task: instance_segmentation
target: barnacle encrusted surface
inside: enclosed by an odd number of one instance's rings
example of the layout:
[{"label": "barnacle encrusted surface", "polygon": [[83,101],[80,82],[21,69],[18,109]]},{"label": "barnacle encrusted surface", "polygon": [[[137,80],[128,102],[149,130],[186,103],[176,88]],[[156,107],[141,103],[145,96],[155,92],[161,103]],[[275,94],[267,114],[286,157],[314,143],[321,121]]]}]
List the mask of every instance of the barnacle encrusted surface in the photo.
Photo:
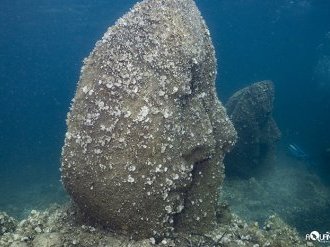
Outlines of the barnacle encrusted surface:
[{"label": "barnacle encrusted surface", "polygon": [[223,179],[223,156],[235,142],[236,134],[234,129],[215,93],[216,60],[209,32],[193,0],[147,0],[137,4],[113,26],[108,29],[84,63],[77,89],[67,120],[67,131],[62,156],[62,180],[67,190],[80,209],[92,219],[119,232],[125,232],[138,238],[162,235],[173,230],[200,232],[205,232],[214,227],[216,220],[216,208],[218,196],[218,189]]},{"label": "barnacle encrusted surface", "polygon": [[272,167],[275,156],[275,151],[276,143],[280,140],[281,133],[272,115],[273,109],[273,104],[275,97],[275,89],[272,81],[265,81],[257,82],[236,92],[234,95],[232,95],[226,104],[227,111],[237,131],[239,139],[232,151],[226,156],[225,160],[227,175],[232,176],[238,176],[247,178],[254,177],[259,177],[273,171]]},{"label": "barnacle encrusted surface", "polygon": [[4,212],[0,212],[0,236],[8,232],[12,232],[15,231],[17,223],[15,219],[9,216]]},{"label": "barnacle encrusted surface", "polygon": [[173,237],[163,239],[158,245],[153,238],[136,241],[132,240],[125,236],[120,235],[107,231],[101,228],[81,224],[71,207],[63,206],[59,207],[54,205],[43,212],[32,210],[29,216],[18,223],[16,230],[13,232],[7,232],[0,236],[0,247],[71,247],[75,246],[84,247],[106,246],[117,247],[167,247],[208,246],[235,247],[239,246],[268,247],[298,247],[315,246],[310,242],[306,242],[297,232],[282,221],[278,216],[274,215],[270,216],[265,223],[263,228],[257,222],[249,224],[235,215],[229,214],[230,221],[225,224],[220,225],[207,234],[197,234],[175,233]]}]

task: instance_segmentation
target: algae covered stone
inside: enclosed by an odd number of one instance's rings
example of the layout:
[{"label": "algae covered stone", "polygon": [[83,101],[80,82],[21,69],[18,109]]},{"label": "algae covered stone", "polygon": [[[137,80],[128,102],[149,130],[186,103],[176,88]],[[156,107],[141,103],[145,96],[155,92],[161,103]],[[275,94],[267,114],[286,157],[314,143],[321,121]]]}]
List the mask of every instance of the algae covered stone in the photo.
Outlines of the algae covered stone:
[{"label": "algae covered stone", "polygon": [[15,231],[17,225],[17,221],[13,218],[8,215],[8,214],[4,212],[0,212],[0,236],[6,233]]},{"label": "algae covered stone", "polygon": [[213,228],[216,222],[216,211],[219,187],[223,180],[223,157],[235,142],[236,133],[215,93],[216,59],[209,32],[193,0],[148,0],[137,4],[113,26],[108,29],[89,56],[85,59],[77,89],[67,120],[68,128],[62,154],[62,180],[66,189],[80,209],[93,220],[118,232],[127,233],[136,238],[157,237],[174,230],[201,233],[205,232]]},{"label": "algae covered stone", "polygon": [[279,140],[281,135],[280,131],[272,115],[273,109],[273,104],[275,97],[275,92],[273,82],[268,80],[257,82],[249,86],[240,90],[230,97],[226,105],[227,110],[238,134],[238,139],[237,143],[231,152],[225,157],[226,173],[231,176],[251,177],[255,177],[271,171],[275,154],[275,150],[276,144]]}]

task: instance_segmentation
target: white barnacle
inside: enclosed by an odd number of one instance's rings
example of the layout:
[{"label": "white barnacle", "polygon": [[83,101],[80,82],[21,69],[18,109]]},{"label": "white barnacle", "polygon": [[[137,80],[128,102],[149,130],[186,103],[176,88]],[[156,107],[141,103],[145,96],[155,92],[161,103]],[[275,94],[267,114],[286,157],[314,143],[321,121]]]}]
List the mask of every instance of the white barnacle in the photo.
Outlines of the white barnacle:
[{"label": "white barnacle", "polygon": [[165,206],[165,211],[168,213],[172,213],[172,207],[170,205],[166,205],[168,206]]},{"label": "white barnacle", "polygon": [[106,166],[102,164],[99,164],[99,167],[103,170],[107,169],[106,168]]},{"label": "white barnacle", "polygon": [[204,92],[201,93],[196,97],[200,99],[202,98],[205,98],[206,97],[206,93]]},{"label": "white barnacle", "polygon": [[85,85],[82,89],[82,91],[86,94],[88,91],[88,87],[86,86]]},{"label": "white barnacle", "polygon": [[150,243],[153,245],[157,244],[156,243],[155,237],[154,239],[153,237],[149,239]]},{"label": "white barnacle", "polygon": [[118,82],[115,82],[114,85],[119,88],[120,87],[122,86],[121,80],[118,80]]},{"label": "white barnacle", "polygon": [[162,171],[161,167],[162,169],[162,165],[158,165],[155,170],[156,173],[158,173]]},{"label": "white barnacle", "polygon": [[151,185],[153,184],[153,181],[149,178],[147,178],[146,184]]},{"label": "white barnacle", "polygon": [[133,88],[133,92],[136,93],[138,92],[138,87],[136,86]]},{"label": "white barnacle", "polygon": [[164,222],[162,223],[168,222],[169,218],[169,215],[165,215],[162,222]]},{"label": "white barnacle", "polygon": [[98,100],[94,103],[100,108],[98,109],[103,109],[104,107],[104,102],[100,100]]},{"label": "white barnacle", "polygon": [[166,144],[162,144],[161,147],[161,153],[164,153],[166,149],[167,145]]},{"label": "white barnacle", "polygon": [[185,172],[187,169],[187,167],[183,164],[181,164],[180,169],[181,172]]},{"label": "white barnacle", "polygon": [[168,245],[166,244],[168,243],[166,239],[164,239],[160,242],[164,245]]},{"label": "white barnacle", "polygon": [[86,144],[90,144],[92,142],[92,138],[91,137],[87,135],[85,138],[85,142]]},{"label": "white barnacle", "polygon": [[129,111],[127,111],[124,115],[125,118],[127,118],[131,116],[131,112]]},{"label": "white barnacle", "polygon": [[166,200],[168,196],[168,193],[165,191],[163,194],[163,200]]},{"label": "white barnacle", "polygon": [[128,171],[132,171],[132,172],[136,170],[136,166],[132,165],[131,164],[128,168]]},{"label": "white barnacle", "polygon": [[130,183],[132,183],[136,180],[130,175],[128,175],[128,179],[126,180]]},{"label": "white barnacle", "polygon": [[137,117],[137,121],[142,121],[146,119],[147,115],[148,115],[150,110],[147,106],[143,106],[140,111]]},{"label": "white barnacle", "polygon": [[160,90],[158,94],[160,96],[164,96],[165,94],[165,92],[161,90]]},{"label": "white barnacle", "polygon": [[166,119],[172,116],[173,113],[171,112],[167,109],[166,109],[162,112],[165,119]]},{"label": "white barnacle", "polygon": [[173,180],[166,178],[166,181],[167,185],[171,186],[172,184],[173,186]]},{"label": "white barnacle", "polygon": [[150,63],[154,62],[153,61],[153,57],[152,54],[147,54],[149,55],[144,55],[143,58],[144,60]]},{"label": "white barnacle", "polygon": [[192,93],[191,87],[187,85],[183,85],[185,86],[182,86],[182,92],[186,95],[191,95]]},{"label": "white barnacle", "polygon": [[161,75],[163,76],[160,76],[160,87],[161,85],[164,89],[166,83],[167,77],[165,75]]},{"label": "white barnacle", "polygon": [[70,132],[66,132],[65,136],[69,141],[73,136]]},{"label": "white barnacle", "polygon": [[118,19],[116,23],[116,25],[121,26],[127,26],[127,20],[126,19],[122,17],[123,18]]},{"label": "white barnacle", "polygon": [[182,204],[181,204],[177,206],[176,211],[178,213],[179,213],[184,209],[184,205]]},{"label": "white barnacle", "polygon": [[109,89],[111,89],[113,87],[113,83],[110,81],[106,83],[106,87]]}]

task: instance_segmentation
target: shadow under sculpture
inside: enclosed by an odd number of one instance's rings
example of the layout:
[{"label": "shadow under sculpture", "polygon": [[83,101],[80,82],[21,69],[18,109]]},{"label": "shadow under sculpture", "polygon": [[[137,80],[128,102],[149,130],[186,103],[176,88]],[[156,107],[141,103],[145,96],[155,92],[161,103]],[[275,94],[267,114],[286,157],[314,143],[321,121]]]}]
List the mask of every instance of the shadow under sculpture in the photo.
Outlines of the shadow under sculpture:
[{"label": "shadow under sculpture", "polygon": [[215,55],[209,32],[193,0],[170,0],[166,1],[148,0],[137,4],[111,27],[107,31],[84,62],[75,96],[67,120],[67,130],[62,155],[62,180],[66,189],[81,211],[96,222],[108,227],[117,232],[131,235],[136,239],[161,236],[173,231],[204,233],[215,227],[218,192],[224,176],[223,156],[235,142],[236,132],[215,92],[216,62]]}]

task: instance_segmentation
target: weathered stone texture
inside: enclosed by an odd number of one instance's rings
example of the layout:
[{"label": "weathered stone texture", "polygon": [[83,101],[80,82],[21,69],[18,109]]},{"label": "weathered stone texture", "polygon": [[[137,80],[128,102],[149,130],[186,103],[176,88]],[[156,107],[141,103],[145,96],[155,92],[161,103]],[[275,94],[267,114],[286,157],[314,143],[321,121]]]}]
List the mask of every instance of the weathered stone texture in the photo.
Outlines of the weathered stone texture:
[{"label": "weathered stone texture", "polygon": [[217,98],[215,90],[216,60],[209,32],[193,0],[149,0],[136,4],[131,11],[118,20],[114,26],[110,27],[85,61],[74,100],[67,119],[67,131],[62,156],[62,180],[68,192],[81,210],[95,220],[119,232],[125,232],[138,238],[162,235],[174,229],[185,231],[205,232],[214,226],[219,184],[223,181],[223,157],[235,141],[236,133],[223,107]]},{"label": "weathered stone texture", "polygon": [[275,145],[280,138],[281,133],[272,116],[274,96],[274,87],[272,81],[262,81],[253,84],[236,92],[228,101],[226,105],[227,112],[233,123],[238,134],[238,140],[234,148],[225,158],[226,172],[229,176],[254,177],[271,170],[272,161],[274,157]]}]

